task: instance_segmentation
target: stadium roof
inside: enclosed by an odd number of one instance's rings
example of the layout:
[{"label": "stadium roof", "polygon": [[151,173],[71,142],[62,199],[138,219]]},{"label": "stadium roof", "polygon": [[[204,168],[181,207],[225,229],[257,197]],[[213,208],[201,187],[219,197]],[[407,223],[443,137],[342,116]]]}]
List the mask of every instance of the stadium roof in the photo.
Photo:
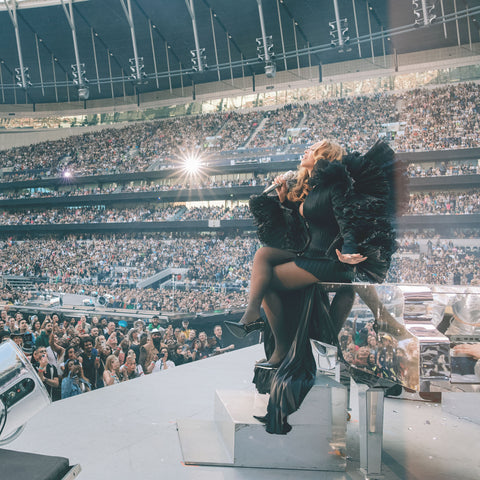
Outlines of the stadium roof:
[{"label": "stadium roof", "polygon": [[[95,0],[0,0],[0,103],[7,104],[66,102],[87,96],[91,99],[119,97],[160,90],[168,90],[205,82],[229,81],[233,78],[281,71],[363,58],[393,53],[395,49],[399,54],[479,42],[480,0],[384,0]],[[259,60],[257,46],[260,42],[260,52],[265,58],[264,39],[269,44],[271,35],[275,57]],[[82,73],[75,81],[72,64],[76,70],[85,70],[84,83]],[[197,62],[196,71],[192,63],[192,57]],[[332,39],[338,46],[331,47]],[[89,87],[88,93],[81,87]]]}]

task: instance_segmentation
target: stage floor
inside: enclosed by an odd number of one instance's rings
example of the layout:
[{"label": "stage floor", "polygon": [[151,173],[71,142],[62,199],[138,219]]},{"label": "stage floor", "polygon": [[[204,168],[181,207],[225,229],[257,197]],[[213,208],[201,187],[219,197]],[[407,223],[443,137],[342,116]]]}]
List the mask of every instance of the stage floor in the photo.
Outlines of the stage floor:
[{"label": "stage floor", "polygon": [[[68,457],[71,464],[81,463],[82,472],[78,478],[86,480],[176,479],[215,480],[262,480],[295,478],[299,480],[355,480],[365,478],[359,473],[358,422],[355,410],[348,425],[347,472],[328,472],[256,469],[250,468],[184,466],[176,425],[177,419],[213,420],[214,396],[215,390],[252,389],[253,363],[263,357],[262,345],[255,346],[148,376],[55,403],[30,420],[23,434],[4,448],[41,454]],[[480,478],[480,464],[478,450],[480,443],[480,425],[445,413],[438,404],[395,398],[385,400],[384,442],[383,460],[385,480],[472,480]]]}]

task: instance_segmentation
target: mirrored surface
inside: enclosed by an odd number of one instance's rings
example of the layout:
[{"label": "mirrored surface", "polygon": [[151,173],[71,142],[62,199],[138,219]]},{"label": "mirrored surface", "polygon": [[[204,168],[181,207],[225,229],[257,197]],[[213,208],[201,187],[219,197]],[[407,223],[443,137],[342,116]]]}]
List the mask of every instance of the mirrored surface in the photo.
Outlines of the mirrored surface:
[{"label": "mirrored surface", "polygon": [[[392,382],[416,391],[428,391],[431,382],[441,385],[448,391],[450,384],[480,384],[480,287],[472,286],[407,285],[385,284],[379,285],[351,284],[356,294],[354,304],[338,336],[342,358],[353,370],[371,377]],[[342,284],[323,284],[328,289],[331,302]]]}]

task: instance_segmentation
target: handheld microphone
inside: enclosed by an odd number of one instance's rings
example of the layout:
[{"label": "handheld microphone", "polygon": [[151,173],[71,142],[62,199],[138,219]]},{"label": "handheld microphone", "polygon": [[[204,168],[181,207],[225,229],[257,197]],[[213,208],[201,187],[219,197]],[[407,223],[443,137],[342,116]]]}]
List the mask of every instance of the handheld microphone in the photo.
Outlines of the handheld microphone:
[{"label": "handheld microphone", "polygon": [[[288,182],[289,181],[295,179],[297,175],[297,171],[290,171],[292,170],[288,171],[282,175],[281,176],[282,179]],[[277,188],[281,186],[281,183],[274,183],[265,189],[262,193],[262,195],[266,195],[273,191]]]}]

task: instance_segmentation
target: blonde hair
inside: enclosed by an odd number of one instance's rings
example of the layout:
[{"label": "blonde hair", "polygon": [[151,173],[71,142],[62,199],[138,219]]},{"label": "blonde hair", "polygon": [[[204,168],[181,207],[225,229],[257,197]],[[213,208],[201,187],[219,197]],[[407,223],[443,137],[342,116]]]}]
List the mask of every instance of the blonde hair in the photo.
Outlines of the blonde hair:
[{"label": "blonde hair", "polygon": [[[319,159],[324,159],[330,162],[336,161],[340,161],[346,152],[340,145],[334,142],[325,139],[311,146],[310,149],[313,153],[315,165]],[[307,168],[300,166],[298,168],[299,172],[297,176],[297,183],[293,189],[289,192],[287,197],[290,201],[299,202],[303,202],[310,190],[310,187],[307,182],[309,176],[309,172]]]},{"label": "blonde hair", "polygon": [[[114,361],[119,359],[114,355],[109,355],[106,360],[105,365],[105,370],[112,371],[112,366]],[[118,370],[117,368],[117,372],[118,374]]]}]

